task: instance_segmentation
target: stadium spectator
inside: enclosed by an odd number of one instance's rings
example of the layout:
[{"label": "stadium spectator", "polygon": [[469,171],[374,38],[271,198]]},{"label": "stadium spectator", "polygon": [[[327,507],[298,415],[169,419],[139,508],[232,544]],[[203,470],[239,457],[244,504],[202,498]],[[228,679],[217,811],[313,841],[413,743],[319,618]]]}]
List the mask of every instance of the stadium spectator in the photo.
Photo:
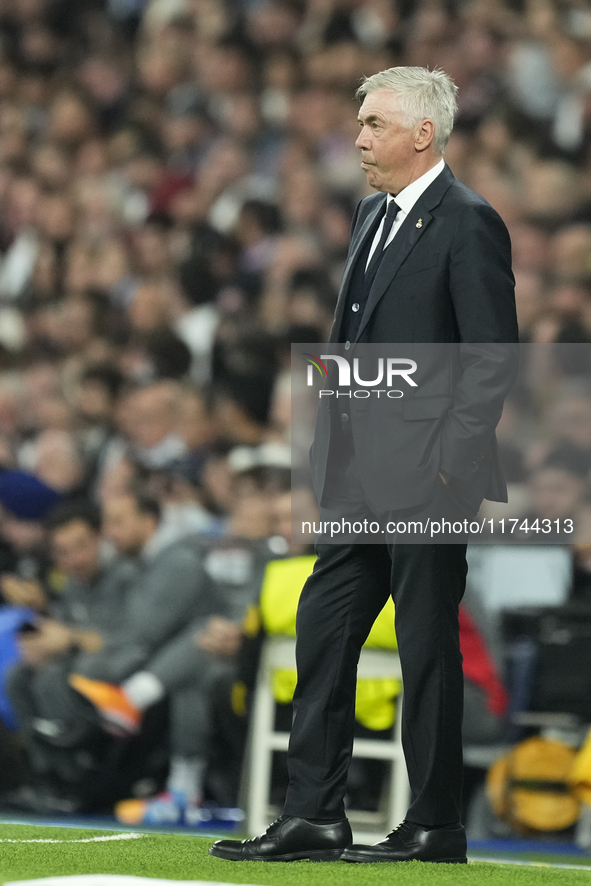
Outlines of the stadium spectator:
[{"label": "stadium spectator", "polygon": [[97,508],[86,502],[73,502],[59,505],[51,514],[47,523],[54,564],[64,575],[65,583],[59,596],[50,603],[43,617],[34,621],[29,630],[18,635],[22,661],[15,666],[9,677],[8,692],[17,715],[21,737],[26,746],[32,771],[39,777],[48,774],[51,764],[45,739],[74,741],[76,737],[80,738],[88,724],[80,712],[67,681],[70,673],[79,669],[79,657],[100,651],[107,636],[117,628],[126,603],[126,597],[135,577],[135,570],[131,562],[119,559],[114,561],[101,544],[100,515]]},{"label": "stadium spectator", "polygon": [[176,540],[161,520],[161,508],[157,501],[140,490],[132,488],[106,498],[103,505],[103,533],[121,556],[134,558],[138,568],[136,579],[118,623],[99,651],[80,662],[79,673],[86,677],[118,684],[129,676],[177,633],[186,627],[188,620],[206,617],[219,611],[219,604],[210,581],[203,568],[199,552],[184,539]]},{"label": "stadium spectator", "polygon": [[[223,536],[198,543],[194,538],[192,544],[201,557],[202,567],[214,586],[219,614],[205,618],[201,613],[155,648],[142,664],[123,681],[88,680],[76,675],[72,684],[92,702],[105,719],[130,732],[138,728],[145,711],[165,697],[170,698],[170,771],[165,792],[152,799],[123,801],[116,808],[117,818],[129,824],[165,822],[195,824],[199,821],[199,808],[203,800],[204,780],[212,742],[212,700],[219,681],[233,673],[235,656],[241,641],[241,622],[247,609],[258,598],[265,565],[272,553],[267,541],[272,532],[273,502],[281,496],[289,481],[287,469],[270,464],[273,453],[256,452],[242,453],[243,459],[258,459],[260,463],[236,472],[233,483],[234,509]],[[116,533],[120,550],[122,536]]]}]

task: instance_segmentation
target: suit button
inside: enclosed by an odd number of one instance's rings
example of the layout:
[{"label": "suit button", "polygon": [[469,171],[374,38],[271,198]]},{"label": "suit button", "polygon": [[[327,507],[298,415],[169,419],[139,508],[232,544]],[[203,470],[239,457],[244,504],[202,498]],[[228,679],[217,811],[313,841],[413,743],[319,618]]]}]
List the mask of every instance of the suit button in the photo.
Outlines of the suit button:
[{"label": "suit button", "polygon": [[346,350],[349,350],[351,345],[350,341],[346,341],[344,346]]},{"label": "suit button", "polygon": [[349,417],[347,413],[343,413],[341,416],[341,418],[343,422],[347,422],[349,421]]},{"label": "suit button", "polygon": [[354,312],[358,312],[360,307],[358,303],[353,303],[352,307],[352,311]]}]

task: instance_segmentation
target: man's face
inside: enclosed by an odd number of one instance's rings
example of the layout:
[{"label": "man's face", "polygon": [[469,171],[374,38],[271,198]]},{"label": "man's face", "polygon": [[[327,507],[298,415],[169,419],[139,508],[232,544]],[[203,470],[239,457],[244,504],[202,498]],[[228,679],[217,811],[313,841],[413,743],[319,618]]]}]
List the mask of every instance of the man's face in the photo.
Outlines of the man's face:
[{"label": "man's face", "polygon": [[154,385],[136,392],[127,398],[125,406],[127,414],[124,418],[126,429],[133,442],[141,447],[150,448],[161,442],[174,429],[174,418],[170,394],[165,385]]},{"label": "man's face", "polygon": [[57,566],[65,572],[67,576],[82,581],[91,581],[98,571],[99,565],[100,535],[82,519],[76,519],[71,522],[54,530],[51,541],[53,556]]},{"label": "man's face", "polygon": [[92,424],[97,423],[103,423],[109,420],[112,410],[112,399],[106,386],[97,381],[89,380],[81,383],[76,393],[76,409],[78,413],[83,419]]},{"label": "man's face", "polygon": [[139,554],[156,529],[156,524],[153,517],[142,513],[138,510],[135,500],[132,496],[123,494],[107,497],[104,502],[103,509],[103,532],[106,538],[110,540],[120,554],[134,556]]},{"label": "man's face", "polygon": [[237,535],[252,538],[265,538],[271,534],[273,497],[247,476],[238,475],[234,480],[232,488],[233,498],[231,509],[231,523],[232,531]]},{"label": "man's face", "polygon": [[395,195],[413,180],[422,151],[417,151],[417,132],[420,127],[415,126],[409,129],[398,107],[398,97],[393,91],[386,89],[379,89],[369,93],[365,98],[360,108],[358,116],[360,132],[355,144],[361,151],[362,167],[372,188]]}]

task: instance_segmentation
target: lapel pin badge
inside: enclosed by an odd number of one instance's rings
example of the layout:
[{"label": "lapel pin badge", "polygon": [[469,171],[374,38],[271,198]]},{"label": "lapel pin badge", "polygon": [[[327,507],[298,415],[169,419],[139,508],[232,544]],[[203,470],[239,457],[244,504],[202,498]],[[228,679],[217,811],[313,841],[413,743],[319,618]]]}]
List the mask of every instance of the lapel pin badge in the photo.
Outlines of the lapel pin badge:
[{"label": "lapel pin badge", "polygon": [[416,228],[421,228],[423,224],[423,220],[420,217],[416,223]]}]

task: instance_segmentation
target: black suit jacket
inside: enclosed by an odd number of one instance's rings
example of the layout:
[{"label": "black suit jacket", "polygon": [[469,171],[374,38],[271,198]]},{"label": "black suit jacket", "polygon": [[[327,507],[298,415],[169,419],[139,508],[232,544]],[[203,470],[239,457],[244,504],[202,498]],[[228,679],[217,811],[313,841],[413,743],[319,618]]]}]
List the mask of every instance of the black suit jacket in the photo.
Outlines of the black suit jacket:
[{"label": "black suit jacket", "polygon": [[[363,344],[404,344],[398,355],[416,360],[423,369],[428,362],[432,371],[423,372],[424,383],[384,409],[375,397],[350,400],[344,432],[352,434],[360,478],[368,501],[380,511],[411,507],[431,500],[441,470],[451,475],[451,488],[476,508],[484,497],[506,502],[506,487],[497,457],[495,431],[505,397],[516,377],[518,336],[509,235],[499,214],[482,198],[457,180],[447,166],[417,201],[386,251],[369,293],[356,338],[343,353],[352,360]],[[353,220],[350,247],[336,309],[331,342],[339,340],[355,264],[385,207],[386,195],[379,192],[360,201]],[[313,482],[320,503],[325,505],[327,468],[343,433],[343,399],[321,398],[311,459]],[[419,344],[449,344],[445,349],[424,349]]]}]

